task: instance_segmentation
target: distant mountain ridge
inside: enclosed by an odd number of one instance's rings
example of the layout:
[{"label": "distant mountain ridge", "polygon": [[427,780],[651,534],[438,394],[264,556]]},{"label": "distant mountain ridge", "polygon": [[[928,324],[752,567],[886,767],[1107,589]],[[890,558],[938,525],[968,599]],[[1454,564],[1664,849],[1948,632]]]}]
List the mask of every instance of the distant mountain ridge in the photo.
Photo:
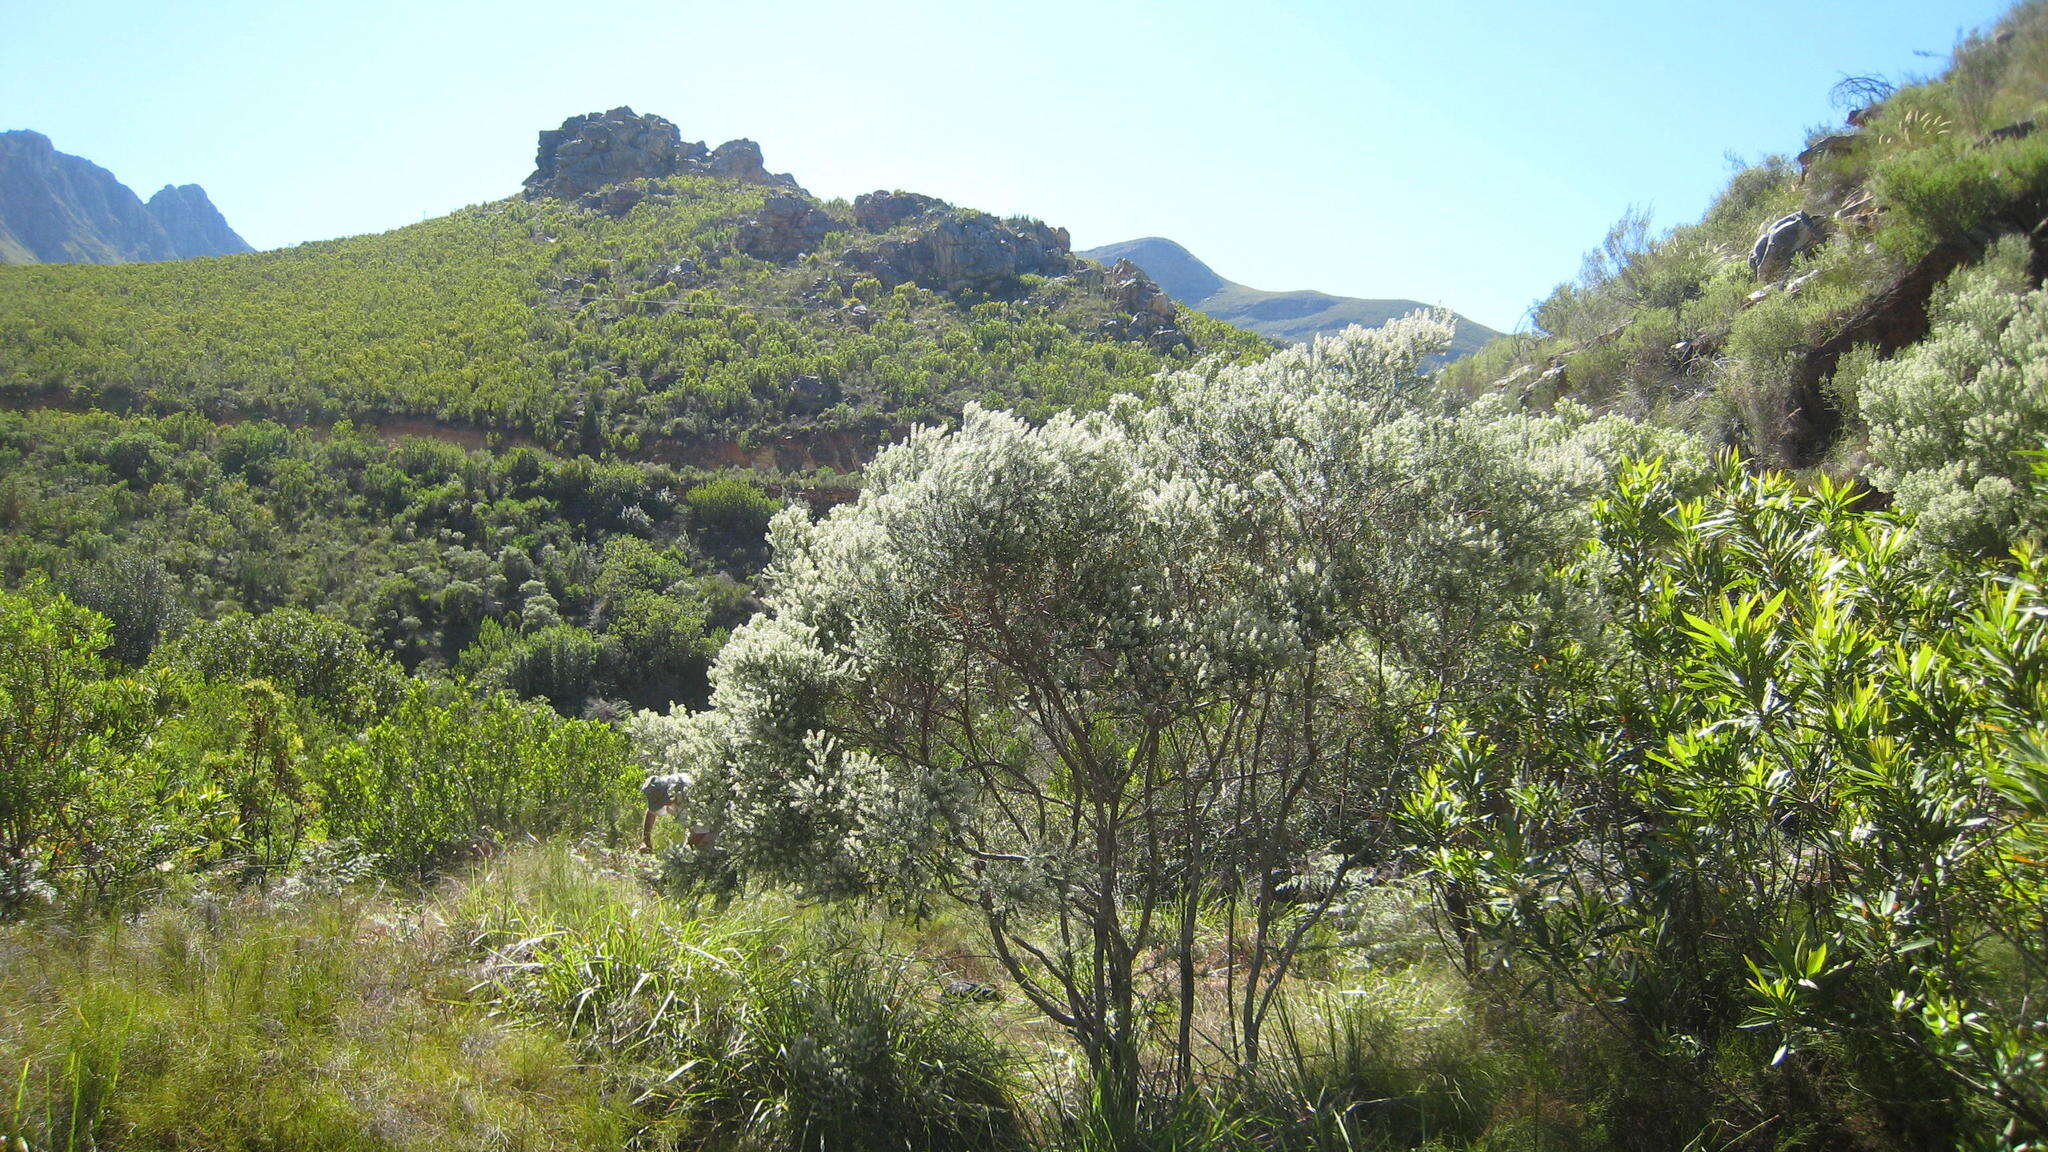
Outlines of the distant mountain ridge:
[{"label": "distant mountain ridge", "polygon": [[[1161,237],[1147,237],[1089,249],[1078,254],[1108,266],[1127,258],[1178,302],[1207,315],[1282,342],[1305,342],[1354,324],[1375,327],[1428,306],[1414,300],[1348,298],[1315,291],[1274,292],[1252,288],[1224,279],[1178,243]],[[1470,354],[1501,334],[1455,313],[1455,332],[1449,354],[1454,357]]]},{"label": "distant mountain ridge", "polygon": [[58,152],[47,137],[30,130],[0,132],[0,263],[117,263],[170,260],[253,251],[227,223],[199,185],[167,185],[145,202],[107,170],[80,157]]}]

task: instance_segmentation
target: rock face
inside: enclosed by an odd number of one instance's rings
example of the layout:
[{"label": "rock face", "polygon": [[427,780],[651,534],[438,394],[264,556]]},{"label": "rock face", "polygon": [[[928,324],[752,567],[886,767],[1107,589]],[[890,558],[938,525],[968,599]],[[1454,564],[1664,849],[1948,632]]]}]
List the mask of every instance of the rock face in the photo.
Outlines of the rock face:
[{"label": "rock face", "polygon": [[742,252],[763,260],[785,263],[817,248],[826,234],[842,226],[807,196],[791,193],[779,193],[770,196],[756,215],[739,223],[735,241]]},{"label": "rock face", "polygon": [[684,141],[677,126],[661,116],[637,114],[627,106],[570,118],[558,128],[540,132],[535,171],[523,182],[527,195],[579,200],[589,207],[617,211],[630,206],[637,196],[602,193],[627,182],[688,174],[726,177],[750,183],[800,190],[791,176],[766,172],[759,146],[750,140],[733,140],[709,151],[703,143]]},{"label": "rock face", "polygon": [[1766,224],[1761,231],[1752,251],[1749,262],[1756,281],[1765,282],[1777,280],[1790,266],[1793,260],[1814,248],[1825,238],[1824,221],[1801,210]]},{"label": "rock face", "polygon": [[198,185],[170,186],[160,191],[146,204],[108,171],[81,158],[56,151],[46,136],[30,131],[0,132],[0,263],[82,262],[99,263],[164,260],[247,252],[252,250],[229,226]]},{"label": "rock face", "polygon": [[871,232],[884,232],[945,206],[943,202],[933,197],[902,191],[876,191],[860,195],[854,202],[853,209],[858,227]]},{"label": "rock face", "polygon": [[167,185],[152,196],[145,206],[150,215],[158,222],[171,242],[175,259],[251,251],[250,247],[230,226],[199,185],[183,185]]},{"label": "rock face", "polygon": [[[1127,260],[1148,275],[1172,300],[1227,323],[1282,342],[1306,342],[1355,324],[1374,327],[1426,307],[1414,300],[1349,298],[1311,291],[1275,292],[1251,288],[1225,279],[1177,243],[1164,238],[1150,237],[1086,250],[1079,255],[1109,267],[1108,275],[1115,280],[1118,261]],[[1455,332],[1448,356],[1457,357],[1475,351],[1500,334],[1463,316],[1454,316]]]},{"label": "rock face", "polygon": [[1115,322],[1117,334],[1127,339],[1140,340],[1156,348],[1164,349],[1186,343],[1186,337],[1176,328],[1177,308],[1172,298],[1139,267],[1127,259],[1120,259],[1106,273],[1104,284],[1109,296],[1126,318]]},{"label": "rock face", "polygon": [[[891,236],[867,247],[847,250],[841,261],[888,284],[913,282],[936,291],[955,292],[966,290],[1000,292],[1012,287],[1020,275],[1060,276],[1078,267],[1067,231],[1026,219],[1001,220],[983,213],[953,210],[933,211],[944,205],[934,200],[907,236]],[[927,197],[887,193],[892,198],[886,205],[870,200],[869,219],[878,221],[898,217]]]}]

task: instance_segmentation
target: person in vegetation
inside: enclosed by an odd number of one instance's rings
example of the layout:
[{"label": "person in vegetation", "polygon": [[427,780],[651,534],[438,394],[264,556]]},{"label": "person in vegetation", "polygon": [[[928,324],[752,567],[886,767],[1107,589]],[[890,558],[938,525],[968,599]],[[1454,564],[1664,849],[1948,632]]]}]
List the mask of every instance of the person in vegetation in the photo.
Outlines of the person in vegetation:
[{"label": "person in vegetation", "polygon": [[[647,803],[647,810],[643,818],[641,848],[643,852],[653,852],[652,833],[659,817],[665,809],[673,814],[689,785],[689,776],[683,773],[650,775],[643,784],[642,791]],[[708,828],[692,825],[686,839],[687,846],[693,849],[708,849],[715,842],[715,834]]]}]

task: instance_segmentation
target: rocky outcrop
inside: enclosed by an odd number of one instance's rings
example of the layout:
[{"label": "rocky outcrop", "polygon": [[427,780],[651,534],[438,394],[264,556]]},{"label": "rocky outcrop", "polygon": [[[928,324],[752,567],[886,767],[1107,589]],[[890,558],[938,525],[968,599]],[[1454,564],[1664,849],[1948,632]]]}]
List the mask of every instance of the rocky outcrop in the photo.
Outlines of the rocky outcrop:
[{"label": "rocky outcrop", "polygon": [[1121,318],[1110,322],[1116,335],[1126,339],[1140,340],[1157,349],[1164,350],[1189,342],[1177,326],[1177,310],[1173,300],[1139,267],[1127,259],[1120,259],[1105,274],[1104,286],[1108,296],[1121,314]]},{"label": "rocky outcrop", "polygon": [[1816,139],[1797,155],[1796,159],[1802,179],[1809,175],[1816,166],[1828,158],[1846,156],[1852,153],[1858,146],[1859,137],[1849,134],[1829,134]]},{"label": "rocky outcrop", "polygon": [[[1067,232],[1029,219],[1000,220],[984,213],[948,209],[928,212],[904,235],[891,235],[869,246],[847,250],[840,258],[849,267],[876,277],[886,284],[912,283],[941,292],[978,291],[1000,294],[1012,289],[1021,275],[1060,276],[1079,267]],[[870,219],[884,219],[886,215],[877,215],[871,202]]]},{"label": "rocky outcrop", "polygon": [[791,176],[766,172],[759,146],[750,140],[732,140],[711,151],[701,142],[684,142],[676,125],[661,116],[636,114],[629,106],[570,118],[558,128],[540,132],[535,171],[523,182],[528,196],[578,200],[589,207],[618,212],[638,198],[604,191],[630,182],[682,175],[718,176],[755,184],[799,190]]},{"label": "rocky outcrop", "polygon": [[786,262],[817,249],[826,234],[843,226],[809,197],[792,193],[779,193],[768,197],[757,214],[741,222],[736,231],[736,244],[742,252],[763,260]]},{"label": "rocky outcrop", "polygon": [[233,232],[197,184],[163,188],[147,205],[108,171],[81,158],[56,151],[48,138],[31,131],[0,132],[0,263],[78,262],[105,263],[164,260],[248,252],[251,247]]},{"label": "rocky outcrop", "polygon": [[933,197],[902,191],[878,191],[860,195],[854,202],[853,209],[858,227],[871,232],[885,232],[946,206],[944,202]]}]

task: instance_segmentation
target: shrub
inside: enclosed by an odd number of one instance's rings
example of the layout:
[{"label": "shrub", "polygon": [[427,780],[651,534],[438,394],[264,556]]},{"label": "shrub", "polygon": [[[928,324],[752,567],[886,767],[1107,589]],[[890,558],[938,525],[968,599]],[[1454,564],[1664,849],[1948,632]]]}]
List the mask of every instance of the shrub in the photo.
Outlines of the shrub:
[{"label": "shrub", "polygon": [[422,680],[414,684],[387,717],[358,736],[329,750],[313,769],[330,833],[355,839],[382,855],[387,867],[402,874],[419,875],[459,853],[513,834],[594,831],[616,836],[620,806],[632,791],[624,739],[602,723],[562,718],[545,707]]},{"label": "shrub", "polygon": [[732,475],[723,475],[690,488],[683,498],[696,522],[707,530],[721,533],[731,538],[757,537],[766,530],[768,523],[781,505],[752,481]]},{"label": "shrub", "polygon": [[1935,546],[1966,552],[2001,552],[2022,528],[2039,525],[2039,510],[2031,494],[2029,453],[2048,443],[2048,290],[2030,289],[2025,241],[2016,237],[2001,243],[1982,263],[1951,275],[1930,306],[1930,336],[1890,361],[1873,365],[1863,372],[1858,404],[1869,427],[1869,448],[1876,485],[1894,492],[1899,508],[1917,516],[1916,535]]},{"label": "shrub", "polygon": [[1541,714],[1515,707],[1451,729],[1406,809],[1470,967],[1496,981],[1542,976],[1609,1022],[1640,1074],[1610,1089],[1635,1120],[1630,1146],[1672,1147],[1708,1126],[1800,1125],[1820,1144],[1859,1127],[1886,1131],[1902,1146],[1982,1146],[2048,1136],[2048,1097],[2033,1071],[2048,1061],[2039,1027],[2022,1008],[2043,994],[2043,894],[2037,849],[2048,826],[2048,779],[2037,743],[2047,662],[2039,560],[1980,582],[1913,553],[1903,522],[1854,510],[1850,491],[1823,481],[1807,492],[1780,475],[1747,476],[1732,467],[1707,500],[1683,500],[1653,465],[1629,474],[1603,507],[1599,544],[1588,552],[1588,577],[1617,592],[1613,612],[1629,644],[1621,653],[1559,663]]},{"label": "shrub", "polygon": [[105,618],[37,584],[22,592],[0,592],[0,914],[7,913],[43,889],[37,879],[37,852],[51,838],[65,834],[91,769],[93,740],[99,735],[102,706],[98,684],[104,670],[99,657],[108,642]]},{"label": "shrub", "polygon": [[209,678],[241,680],[264,679],[318,705],[330,717],[352,725],[365,722],[394,705],[404,688],[404,671],[387,656],[372,650],[367,636],[342,621],[299,609],[279,609],[257,616],[237,612],[216,620],[195,622],[155,656],[157,665],[188,669]]}]

